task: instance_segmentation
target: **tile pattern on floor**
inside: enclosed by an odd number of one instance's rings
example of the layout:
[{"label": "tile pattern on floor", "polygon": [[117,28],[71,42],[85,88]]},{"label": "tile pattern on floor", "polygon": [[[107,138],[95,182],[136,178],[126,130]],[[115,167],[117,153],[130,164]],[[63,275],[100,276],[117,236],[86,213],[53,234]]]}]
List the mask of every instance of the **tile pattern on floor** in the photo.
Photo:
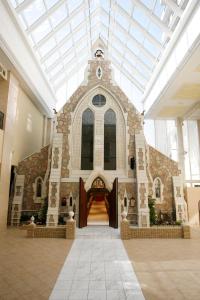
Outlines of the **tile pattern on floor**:
[{"label": "tile pattern on floor", "polygon": [[122,242],[119,238],[119,231],[108,227],[98,226],[89,226],[83,229],[79,229],[77,238],[74,243],[60,273],[49,300],[122,300],[144,300],[144,298],[139,284]]}]

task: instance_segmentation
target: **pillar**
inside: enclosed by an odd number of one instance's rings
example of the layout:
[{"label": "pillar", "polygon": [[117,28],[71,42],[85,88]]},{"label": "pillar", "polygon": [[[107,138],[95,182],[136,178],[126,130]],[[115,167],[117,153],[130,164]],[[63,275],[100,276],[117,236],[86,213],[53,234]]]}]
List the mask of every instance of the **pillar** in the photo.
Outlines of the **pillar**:
[{"label": "pillar", "polygon": [[177,132],[178,151],[178,156],[179,168],[181,171],[182,177],[184,181],[185,178],[185,169],[184,154],[184,150],[183,133],[182,127],[183,125],[183,119],[181,118],[177,118],[176,122]]},{"label": "pillar", "polygon": [[149,227],[150,225],[149,215],[148,198],[148,181],[146,169],[146,143],[145,138],[143,132],[140,133],[135,135],[136,158],[136,167],[137,189],[137,194],[138,216],[138,226],[141,227]]}]

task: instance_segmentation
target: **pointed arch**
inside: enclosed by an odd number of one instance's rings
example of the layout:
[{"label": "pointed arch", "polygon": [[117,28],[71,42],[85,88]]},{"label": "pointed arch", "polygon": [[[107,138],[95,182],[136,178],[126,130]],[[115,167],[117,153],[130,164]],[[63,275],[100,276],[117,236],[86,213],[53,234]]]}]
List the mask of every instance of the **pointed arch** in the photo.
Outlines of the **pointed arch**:
[{"label": "pointed arch", "polygon": [[104,119],[104,170],[116,170],[116,116],[115,112],[111,109],[109,109],[105,112]]},{"label": "pointed arch", "polygon": [[83,112],[82,117],[82,129],[81,156],[81,170],[92,170],[93,168],[93,159],[94,131],[94,115],[91,109],[88,108]]}]

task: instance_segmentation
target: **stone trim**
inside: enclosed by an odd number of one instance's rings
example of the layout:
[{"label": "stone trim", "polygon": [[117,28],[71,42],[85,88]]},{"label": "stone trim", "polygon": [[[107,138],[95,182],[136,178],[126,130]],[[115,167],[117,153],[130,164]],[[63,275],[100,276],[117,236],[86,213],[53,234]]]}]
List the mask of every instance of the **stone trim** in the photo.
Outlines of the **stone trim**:
[{"label": "stone trim", "polygon": [[174,197],[176,209],[176,220],[178,221],[187,222],[188,220],[187,204],[184,198],[182,176],[174,176],[172,177],[173,181]]},{"label": "stone trim", "polygon": [[14,226],[18,226],[20,222],[22,206],[24,190],[25,175],[17,175],[15,185],[15,192],[13,201],[12,205],[11,218],[11,225]]}]

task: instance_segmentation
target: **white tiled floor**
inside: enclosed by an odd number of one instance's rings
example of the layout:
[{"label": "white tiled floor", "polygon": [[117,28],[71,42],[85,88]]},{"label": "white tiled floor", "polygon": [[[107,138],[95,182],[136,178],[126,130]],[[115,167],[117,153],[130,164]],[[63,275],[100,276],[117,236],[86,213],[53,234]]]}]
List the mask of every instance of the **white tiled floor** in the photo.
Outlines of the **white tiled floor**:
[{"label": "white tiled floor", "polygon": [[78,230],[77,238],[74,242],[69,254],[60,273],[49,300],[117,300],[144,300],[144,297],[137,279],[122,242],[119,238],[119,231],[112,228],[100,226],[90,226]]}]

